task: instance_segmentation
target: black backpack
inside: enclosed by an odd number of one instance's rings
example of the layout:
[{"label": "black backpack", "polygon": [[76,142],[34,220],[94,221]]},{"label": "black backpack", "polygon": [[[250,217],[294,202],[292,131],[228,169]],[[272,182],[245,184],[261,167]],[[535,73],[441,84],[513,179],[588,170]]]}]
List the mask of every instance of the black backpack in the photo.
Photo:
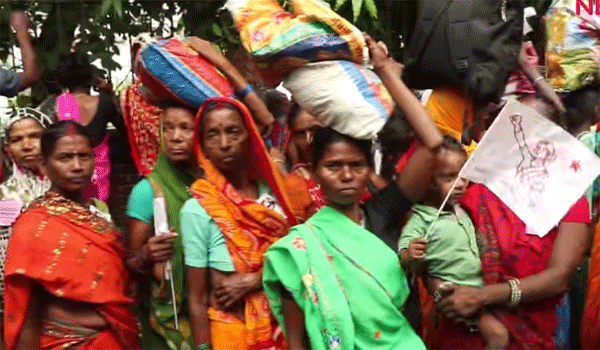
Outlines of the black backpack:
[{"label": "black backpack", "polygon": [[508,79],[512,71],[516,67],[522,41],[523,33],[524,0],[420,0],[416,27],[408,47],[403,78],[409,87],[416,89],[427,89],[442,85],[450,85],[461,86],[479,102],[498,102],[503,94]]}]

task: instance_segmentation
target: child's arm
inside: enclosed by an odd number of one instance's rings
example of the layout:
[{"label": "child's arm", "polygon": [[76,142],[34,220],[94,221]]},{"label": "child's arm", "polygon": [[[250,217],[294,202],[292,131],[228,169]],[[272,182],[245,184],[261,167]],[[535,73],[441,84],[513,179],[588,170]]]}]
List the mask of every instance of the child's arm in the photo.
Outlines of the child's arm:
[{"label": "child's arm", "polygon": [[425,250],[427,246],[427,238],[418,238],[413,240],[409,243],[407,248],[401,250],[400,253],[401,262],[403,267],[408,267],[415,261],[422,260],[425,256]]}]

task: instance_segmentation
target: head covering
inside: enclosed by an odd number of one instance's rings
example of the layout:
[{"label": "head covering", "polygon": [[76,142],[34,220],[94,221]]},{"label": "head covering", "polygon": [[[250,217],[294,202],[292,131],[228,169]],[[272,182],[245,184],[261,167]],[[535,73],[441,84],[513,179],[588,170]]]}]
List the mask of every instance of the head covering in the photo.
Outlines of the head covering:
[{"label": "head covering", "polygon": [[462,139],[463,128],[465,124],[465,119],[468,123],[472,123],[474,114],[473,107],[473,100],[464,92],[460,88],[448,86],[435,88],[432,92],[425,106],[426,110],[442,133],[450,136],[459,141]]},{"label": "head covering", "polygon": [[[227,97],[214,97],[205,101],[200,110],[196,121],[194,147],[199,164],[204,169],[204,177],[196,181],[191,188],[192,194],[220,228],[228,248],[236,273],[247,273],[260,271],[263,265],[265,251],[276,241],[287,234],[291,226],[297,223],[284,189],[283,180],[276,167],[268,155],[267,150],[247,108],[240,102]],[[248,132],[249,142],[250,169],[240,169],[240,171],[253,171],[256,179],[265,179],[285,216],[250,199],[243,198],[228,181],[206,157],[203,153],[200,141],[202,121],[208,106],[214,103],[232,105],[240,114]],[[221,334],[229,342],[238,340],[230,340],[223,334],[243,334],[249,349],[260,348],[283,349],[283,337],[268,307],[268,300],[263,292],[247,294],[244,299],[244,308],[245,320],[242,325],[231,323],[232,315],[209,308],[209,317],[211,321],[211,331]],[[218,349],[221,345],[213,342],[213,346]],[[240,333],[238,327],[244,327],[244,331]]]},{"label": "head covering", "polygon": [[140,92],[141,82],[136,82],[124,91],[121,98],[121,105],[123,114],[123,118],[131,151],[133,161],[139,173],[143,175],[149,174],[152,170],[157,162],[160,151],[159,134],[159,117],[162,112],[160,108],[149,103],[143,93]]},{"label": "head covering", "polygon": [[15,110],[8,119],[4,122],[0,131],[2,139],[6,140],[10,127],[16,122],[28,118],[32,119],[38,123],[44,128],[52,124],[52,120],[45,114],[38,110],[28,107],[20,108]]},{"label": "head covering", "polygon": [[208,106],[214,103],[219,103],[232,105],[238,112],[241,116],[249,136],[251,164],[252,166],[250,170],[255,172],[251,177],[263,179],[266,181],[286,215],[288,224],[293,225],[297,224],[296,218],[293,214],[289,200],[283,190],[285,188],[283,180],[276,166],[271,159],[261,136],[254,122],[251,114],[244,104],[232,98],[226,97],[213,97],[206,100],[201,107],[198,113],[195,124],[194,133],[195,135],[193,148],[198,160],[199,165],[204,171],[205,174],[204,179],[198,181],[205,181],[221,189],[230,185],[227,180],[206,157],[203,152],[200,140],[202,124],[202,119]]}]

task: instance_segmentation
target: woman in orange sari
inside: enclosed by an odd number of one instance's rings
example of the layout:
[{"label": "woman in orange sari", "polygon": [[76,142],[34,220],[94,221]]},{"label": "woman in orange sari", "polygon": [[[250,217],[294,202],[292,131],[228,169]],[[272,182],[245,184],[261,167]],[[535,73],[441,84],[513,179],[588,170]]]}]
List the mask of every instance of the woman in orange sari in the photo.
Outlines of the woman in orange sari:
[{"label": "woman in orange sari", "polygon": [[129,308],[132,301],[126,294],[129,277],[123,261],[124,255],[119,234],[105,211],[106,207],[102,202],[90,202],[83,199],[82,190],[90,182],[94,167],[94,157],[90,138],[81,126],[71,121],[62,121],[47,128],[41,138],[42,170],[52,183],[50,190],[41,198],[33,202],[14,224],[12,237],[8,247],[5,276],[5,301],[4,340],[6,349],[138,349],[138,333],[136,321]]},{"label": "woman in orange sari", "polygon": [[282,349],[286,348],[282,333],[269,309],[268,301],[262,290],[262,278],[263,254],[273,243],[286,234],[291,226],[298,222],[284,191],[283,180],[276,167],[270,158],[250,113],[242,103],[226,97],[208,99],[200,109],[196,122],[194,148],[200,165],[206,175],[191,186],[192,198],[185,203],[180,214],[181,231],[189,284],[189,306],[193,337],[197,349],[230,349],[243,350]]}]

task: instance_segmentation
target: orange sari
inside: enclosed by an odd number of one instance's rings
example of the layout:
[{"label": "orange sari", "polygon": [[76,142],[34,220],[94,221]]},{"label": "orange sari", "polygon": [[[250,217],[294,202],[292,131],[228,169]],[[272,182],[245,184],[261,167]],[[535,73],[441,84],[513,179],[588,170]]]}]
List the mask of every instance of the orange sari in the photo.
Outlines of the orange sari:
[{"label": "orange sari", "polygon": [[[249,112],[242,103],[227,97],[209,98],[200,110],[196,120],[195,135],[200,135],[201,121],[206,105],[212,101],[218,101],[233,105],[241,115],[249,134],[251,165],[256,174],[251,174],[253,178],[265,179],[287,217],[285,218],[271,209],[239,195],[228,181],[203,154],[200,144],[199,137],[195,138],[194,148],[200,165],[204,171],[204,178],[196,181],[191,188],[192,195],[197,198],[202,206],[218,225],[224,237],[236,271],[240,273],[258,272],[262,267],[265,251],[277,240],[287,234],[291,226],[298,223],[286,194],[283,179],[269,156],[266,148]],[[236,348],[240,350],[287,349],[281,330],[270,311],[268,300],[261,290],[245,297],[245,321],[241,321],[233,315],[210,307],[208,312],[211,325],[211,341],[213,350]]]},{"label": "orange sari", "polygon": [[[120,243],[120,235],[112,223],[91,212],[88,208],[52,192],[47,192],[42,198],[33,202],[14,224],[6,258],[4,335],[6,348],[11,349],[16,347],[27,313],[34,283],[40,286],[48,293],[56,297],[93,304],[97,312],[105,318],[109,328],[95,331],[64,322],[44,319],[38,337],[41,349],[97,349],[101,348],[122,349],[138,349],[138,331],[136,321],[128,306],[133,302],[126,294],[129,277],[123,261],[124,253]],[[72,332],[78,328],[85,330],[81,332]]]}]

